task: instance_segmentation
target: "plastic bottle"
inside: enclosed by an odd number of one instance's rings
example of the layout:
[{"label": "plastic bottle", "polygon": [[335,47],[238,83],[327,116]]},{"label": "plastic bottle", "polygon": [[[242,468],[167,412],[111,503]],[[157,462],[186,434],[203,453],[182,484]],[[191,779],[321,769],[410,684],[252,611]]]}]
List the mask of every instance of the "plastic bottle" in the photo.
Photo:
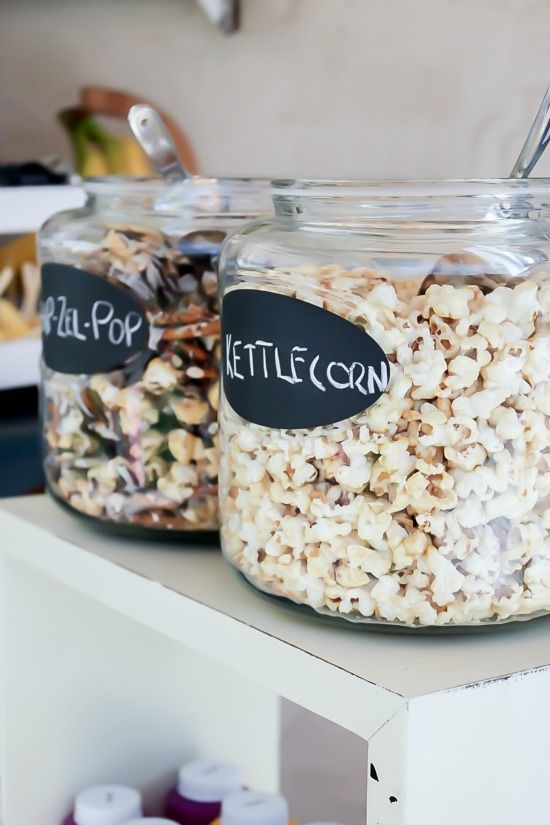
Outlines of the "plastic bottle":
[{"label": "plastic bottle", "polygon": [[229,763],[213,761],[201,760],[186,764],[179,771],[177,787],[168,792],[165,800],[164,814],[180,825],[209,825],[220,816],[222,802],[226,796],[242,789],[242,781],[239,769]]},{"label": "plastic bottle", "polygon": [[125,825],[131,820],[142,815],[142,802],[140,793],[132,788],[119,785],[102,785],[91,787],[78,794],[75,800],[74,811],[64,821],[63,825]]},{"label": "plastic bottle", "polygon": [[225,798],[222,804],[221,818],[214,825],[289,825],[289,818],[288,805],[285,799],[280,795],[264,793],[246,790],[235,793]]}]

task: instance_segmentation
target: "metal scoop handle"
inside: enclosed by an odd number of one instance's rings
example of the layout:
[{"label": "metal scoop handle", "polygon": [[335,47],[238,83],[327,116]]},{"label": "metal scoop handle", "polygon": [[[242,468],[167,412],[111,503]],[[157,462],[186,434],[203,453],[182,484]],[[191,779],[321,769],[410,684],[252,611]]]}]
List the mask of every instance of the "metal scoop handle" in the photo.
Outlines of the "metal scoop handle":
[{"label": "metal scoop handle", "polygon": [[550,86],[545,94],[537,114],[516,162],[510,174],[510,178],[527,178],[533,169],[543,153],[550,139]]},{"label": "metal scoop handle", "polygon": [[129,109],[128,116],[128,122],[135,137],[156,170],[162,177],[173,180],[178,179],[182,180],[190,177],[189,172],[185,169],[172,139],[162,119],[155,109],[146,104],[136,104]]}]

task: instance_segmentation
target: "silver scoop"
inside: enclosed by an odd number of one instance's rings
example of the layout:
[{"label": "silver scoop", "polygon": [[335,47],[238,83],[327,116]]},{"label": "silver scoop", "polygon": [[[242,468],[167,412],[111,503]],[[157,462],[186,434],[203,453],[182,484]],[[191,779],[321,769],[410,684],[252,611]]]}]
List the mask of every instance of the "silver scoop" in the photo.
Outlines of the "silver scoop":
[{"label": "silver scoop", "polygon": [[524,144],[510,174],[510,178],[527,178],[530,174],[543,153],[550,139],[550,86],[546,91],[534,121],[528,134]]},{"label": "silver scoop", "polygon": [[127,116],[130,127],[137,141],[160,176],[169,180],[184,180],[190,177],[190,173],[185,168],[179,156],[175,145],[162,119],[156,110],[148,104],[136,104],[130,108]]},{"label": "silver scoop", "polygon": [[[445,256],[437,261],[431,274],[424,279],[418,293],[424,294],[431,285],[448,283],[449,274],[445,270],[451,271],[454,277],[458,276],[462,278],[464,284],[476,285],[485,293],[490,292],[500,284],[504,283],[508,280],[507,275],[483,273],[484,261],[469,250],[463,252]],[[550,86],[546,91],[538,111],[522,148],[509,177],[513,179],[524,179],[528,177],[543,153],[550,139]]]}]

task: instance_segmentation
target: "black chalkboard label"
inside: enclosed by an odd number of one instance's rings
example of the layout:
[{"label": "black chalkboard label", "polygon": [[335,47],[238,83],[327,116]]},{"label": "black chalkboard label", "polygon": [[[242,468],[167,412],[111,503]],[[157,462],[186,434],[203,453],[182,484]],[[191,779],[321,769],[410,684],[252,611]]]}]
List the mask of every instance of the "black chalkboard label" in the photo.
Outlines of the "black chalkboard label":
[{"label": "black chalkboard label", "polygon": [[53,263],[48,263],[42,266],[42,284],[41,307],[43,347],[43,357],[46,365],[57,372],[72,374],[90,374],[109,371],[120,367],[133,355],[146,349],[149,338],[149,325],[141,305],[126,291],[101,277],[69,265]]},{"label": "black chalkboard label", "polygon": [[222,341],[223,385],[226,398],[237,414],[254,423],[274,428],[309,428],[338,422],[358,414],[373,404],[387,388],[390,372],[388,360],[379,344],[358,326],[331,312],[297,299],[263,290],[241,288],[232,290],[225,295],[222,306]]}]

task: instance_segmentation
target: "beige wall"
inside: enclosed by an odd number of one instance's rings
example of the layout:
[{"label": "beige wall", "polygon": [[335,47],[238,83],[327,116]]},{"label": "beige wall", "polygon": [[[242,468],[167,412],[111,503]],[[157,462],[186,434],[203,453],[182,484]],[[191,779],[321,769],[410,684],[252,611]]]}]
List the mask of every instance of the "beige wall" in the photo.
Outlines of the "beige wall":
[{"label": "beige wall", "polygon": [[[202,169],[211,173],[323,176],[499,176],[507,173],[550,74],[550,2],[546,0],[243,0],[242,31],[228,38],[212,28],[191,0],[0,0],[0,158],[21,158],[66,149],[64,137],[55,122],[54,111],[75,101],[78,86],[85,83],[118,85],[148,95],[173,112],[188,131],[198,151]],[[550,172],[550,153],[543,168]]]}]

